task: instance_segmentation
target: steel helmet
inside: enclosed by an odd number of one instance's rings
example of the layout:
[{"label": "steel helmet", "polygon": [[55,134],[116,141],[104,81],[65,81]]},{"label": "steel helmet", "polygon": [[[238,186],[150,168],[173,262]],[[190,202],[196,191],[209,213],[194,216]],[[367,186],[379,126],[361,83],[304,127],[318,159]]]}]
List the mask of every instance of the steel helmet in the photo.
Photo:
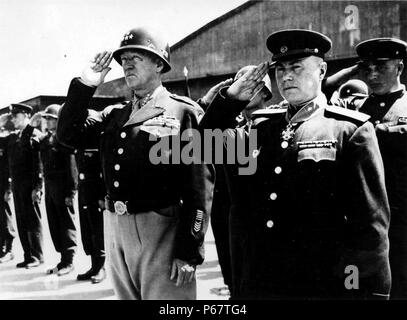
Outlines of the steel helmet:
[{"label": "steel helmet", "polygon": [[353,96],[367,96],[368,94],[368,87],[365,82],[362,81],[357,79],[351,79],[342,85],[339,89],[339,97],[340,99],[344,99]]},{"label": "steel helmet", "polygon": [[42,117],[51,117],[57,119],[58,117],[59,110],[61,109],[61,106],[57,104],[51,104],[46,108],[42,114]]},{"label": "steel helmet", "polygon": [[[265,84],[264,88],[266,88],[268,92],[268,93],[265,100],[267,101],[268,100],[272,98],[272,91],[271,82],[270,78],[268,74],[266,74],[263,79],[262,79]],[[234,78],[234,81],[238,80],[239,78],[250,70],[254,69],[257,66],[251,65],[247,65],[249,66],[242,67],[236,74]]]},{"label": "steel helmet", "polygon": [[139,49],[147,51],[152,53],[157,56],[162,60],[164,64],[163,73],[167,72],[171,70],[170,59],[170,48],[167,42],[154,33],[153,31],[146,28],[141,27],[132,29],[126,33],[120,43],[120,47],[113,52],[113,57],[121,66],[121,61],[120,56],[122,52],[131,49]]}]

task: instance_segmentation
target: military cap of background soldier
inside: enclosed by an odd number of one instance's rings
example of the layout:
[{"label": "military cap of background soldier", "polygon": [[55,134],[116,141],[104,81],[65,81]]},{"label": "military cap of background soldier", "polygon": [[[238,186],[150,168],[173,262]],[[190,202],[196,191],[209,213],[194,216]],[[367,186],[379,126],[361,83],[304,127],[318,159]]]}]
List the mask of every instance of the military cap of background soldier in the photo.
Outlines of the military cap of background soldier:
[{"label": "military cap of background soldier", "polygon": [[366,83],[360,80],[356,79],[352,79],[350,80],[349,80],[340,87],[338,91],[339,93],[339,97],[340,99],[344,99],[350,97],[367,97],[368,95],[368,87]]},{"label": "military cap of background soldier", "polygon": [[[271,99],[273,95],[272,94],[272,90],[270,77],[267,73],[263,79],[263,83],[264,81],[265,85],[264,87],[267,93],[267,95],[265,99],[265,101],[267,101]],[[234,82],[235,81],[238,79],[243,75],[250,70],[255,68],[257,66],[251,65],[247,65],[249,66],[242,67],[236,74],[234,78]]]},{"label": "military cap of background soldier", "polygon": [[24,104],[18,103],[16,104],[11,104],[9,108],[11,113],[11,114],[24,113],[30,115],[32,111],[32,107],[31,106]]},{"label": "military cap of background soldier", "polygon": [[42,117],[47,118],[45,117],[50,117],[56,119],[58,118],[58,114],[60,109],[61,109],[61,105],[57,104],[51,104],[46,108],[42,114]]},{"label": "military cap of background soldier", "polygon": [[328,37],[320,33],[313,31],[302,29],[289,29],[275,32],[268,36],[266,43],[267,47],[273,55],[272,58],[273,61],[284,61],[302,58],[313,55],[324,58],[325,53],[331,49],[332,43]]},{"label": "military cap of background soldier", "polygon": [[362,61],[371,60],[384,60],[399,59],[403,59],[407,58],[407,43],[401,40],[393,38],[374,38],[362,42],[358,44],[355,48],[358,55]]},{"label": "military cap of background soldier", "polygon": [[113,58],[121,65],[121,61],[120,56],[123,52],[128,50],[135,49],[146,51],[158,57],[163,61],[164,65],[162,72],[163,73],[167,72],[171,70],[170,59],[170,48],[168,43],[154,32],[146,28],[136,28],[132,29],[125,34],[122,40],[118,49],[113,52]]}]

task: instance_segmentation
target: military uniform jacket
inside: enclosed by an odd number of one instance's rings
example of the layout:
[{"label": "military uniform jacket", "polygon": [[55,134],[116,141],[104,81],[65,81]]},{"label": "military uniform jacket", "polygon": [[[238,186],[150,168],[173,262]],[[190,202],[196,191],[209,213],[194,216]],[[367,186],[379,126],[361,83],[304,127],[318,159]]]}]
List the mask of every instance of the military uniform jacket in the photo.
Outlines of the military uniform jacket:
[{"label": "military uniform jacket", "polygon": [[[287,114],[281,112],[251,128],[250,134],[239,132],[248,137],[257,133],[257,146],[251,155],[257,159],[257,171],[252,175],[239,175],[236,169],[239,165],[227,165],[228,176],[231,183],[232,207],[247,226],[247,259],[248,265],[242,275],[243,298],[292,297],[316,297],[323,298],[347,296],[344,284],[346,266],[355,265],[359,269],[360,284],[359,296],[373,293],[388,294],[390,286],[388,247],[389,208],[384,182],[383,165],[372,123],[357,120],[353,111],[326,106],[326,96],[320,96],[303,108],[289,122],[295,123],[291,139],[282,139],[284,133],[289,136]],[[214,100],[200,123],[200,129],[227,128],[237,114],[245,107],[245,103],[227,99],[223,88]]]},{"label": "military uniform jacket", "polygon": [[[132,103],[107,107],[103,112],[97,113],[87,109],[95,88],[86,86],[77,78],[71,82],[66,102],[60,113],[57,132],[58,139],[63,143],[78,148],[100,148],[102,167],[107,196],[110,200],[127,202],[128,212],[133,213],[154,210],[182,203],[176,242],[175,257],[198,264],[203,262],[203,242],[210,211],[213,189],[213,167],[201,164],[152,164],[150,156],[150,149],[163,138],[180,135],[187,128],[197,128],[199,108],[192,100],[172,95],[163,87],[157,88],[152,99],[131,117]],[[165,153],[169,156],[173,149],[169,148]]]},{"label": "military uniform jacket", "polygon": [[10,174],[13,183],[29,183],[32,185],[32,189],[41,189],[43,180],[42,171],[42,164],[40,159],[39,146],[39,140],[41,135],[40,131],[28,125],[21,131],[16,131],[12,132],[5,138],[6,148],[8,159]]},{"label": "military uniform jacket", "polygon": [[40,137],[40,153],[43,167],[45,182],[49,181],[58,182],[58,186],[63,189],[66,197],[72,197],[76,193],[77,187],[77,170],[73,150],[66,147],[57,142],[56,133],[49,132]]},{"label": "military uniform jacket", "polygon": [[386,185],[392,214],[392,222],[395,225],[404,226],[405,233],[407,225],[407,94],[404,87],[402,90],[383,96],[377,96],[371,95],[364,103],[359,111],[369,114],[375,126],[381,152],[383,159],[385,170]]},{"label": "military uniform jacket", "polygon": [[3,135],[3,133],[0,137],[0,192],[1,190],[0,196],[3,196],[5,191],[9,191],[10,190],[9,169],[7,156],[6,151],[6,139]]}]

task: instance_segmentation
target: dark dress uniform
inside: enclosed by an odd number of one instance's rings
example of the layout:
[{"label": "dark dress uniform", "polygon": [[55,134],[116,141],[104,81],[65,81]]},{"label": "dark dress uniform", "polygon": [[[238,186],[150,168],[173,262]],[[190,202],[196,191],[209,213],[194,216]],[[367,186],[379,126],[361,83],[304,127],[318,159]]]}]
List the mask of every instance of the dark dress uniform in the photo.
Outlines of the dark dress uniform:
[{"label": "dark dress uniform", "polygon": [[[401,90],[382,95],[371,94],[363,104],[359,111],[371,116],[370,120],[375,126],[377,136],[384,165],[386,186],[388,195],[391,213],[391,221],[389,230],[390,250],[389,254],[392,279],[391,299],[407,299],[407,94],[403,84]],[[385,38],[367,40],[357,45],[356,50],[362,60],[375,60],[402,59],[407,57],[407,44],[401,40]]]},{"label": "dark dress uniform", "polygon": [[102,170],[100,162],[100,152],[96,149],[84,149],[76,151],[76,161],[79,175],[78,186],[79,218],[80,216],[81,235],[83,247],[86,254],[91,256],[92,262],[92,269],[91,274],[94,275],[104,266],[105,258],[103,223],[103,207],[100,206],[100,202],[104,203],[104,198],[106,194],[102,174]]},{"label": "dark dress uniform", "polygon": [[45,185],[45,203],[50,233],[56,251],[61,254],[61,260],[59,269],[72,264],[74,255],[77,247],[77,239],[75,221],[75,214],[73,206],[67,206],[65,202],[65,198],[71,198],[75,195],[77,188],[77,170],[73,150],[61,145],[56,141],[56,132],[49,132],[40,139],[40,152],[43,166]]},{"label": "dark dress uniform", "polygon": [[42,132],[28,125],[23,130],[13,131],[7,138],[7,153],[11,179],[12,179],[12,188],[18,233],[24,253],[24,264],[37,261],[43,262],[43,238],[41,218],[41,214],[38,202],[32,202],[32,190],[41,190],[43,181],[42,167],[39,150],[39,140]]},{"label": "dark dress uniform", "polygon": [[[102,167],[106,190],[105,235],[113,282],[116,294],[122,299],[190,299],[195,297],[195,282],[177,288],[169,278],[172,259],[177,258],[192,264],[201,264],[204,258],[204,238],[209,218],[213,188],[213,173],[210,166],[199,164],[155,164],[151,162],[150,149],[165,137],[176,136],[188,128],[197,128],[199,107],[191,100],[171,94],[163,87],[158,87],[149,101],[140,109],[132,114],[132,103],[107,107],[103,112],[95,113],[87,109],[96,88],[84,85],[79,79],[74,79],[71,83],[65,104],[60,113],[57,131],[58,139],[65,144],[80,148],[100,148]],[[170,123],[179,123],[178,127],[172,128]],[[172,149],[163,152],[169,156]]]},{"label": "dark dress uniform", "polygon": [[[326,97],[322,95],[306,105],[291,118],[283,111],[276,111],[275,116],[254,126],[248,135],[243,132],[236,136],[247,136],[257,135],[257,148],[249,151],[257,161],[257,171],[251,175],[239,175],[237,165],[227,165],[231,189],[233,214],[239,225],[235,233],[241,233],[233,239],[240,243],[238,254],[242,262],[235,290],[235,298],[256,299],[281,298],[326,298],[365,297],[373,293],[386,295],[390,288],[387,232],[389,221],[389,210],[384,181],[383,167],[373,126],[354,111],[327,106]],[[226,89],[222,89],[207,111],[200,124],[201,129],[226,129],[237,114],[245,107],[245,103],[234,101],[224,97]],[[346,268],[351,264],[359,269],[359,290],[349,290],[345,289]]]},{"label": "dark dress uniform", "polygon": [[1,133],[0,140],[0,251],[0,259],[7,254],[11,254],[12,246],[13,241],[15,237],[15,232],[12,220],[12,214],[9,203],[4,200],[4,196],[6,192],[11,192],[9,169],[4,136],[5,137],[4,133]]}]

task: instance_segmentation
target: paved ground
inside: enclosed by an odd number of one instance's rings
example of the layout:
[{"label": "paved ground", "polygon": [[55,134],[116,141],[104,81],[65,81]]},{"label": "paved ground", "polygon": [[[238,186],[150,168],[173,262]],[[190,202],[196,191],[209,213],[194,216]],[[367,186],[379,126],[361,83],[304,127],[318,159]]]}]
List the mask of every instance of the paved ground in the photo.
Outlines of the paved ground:
[{"label": "paved ground", "polygon": [[[90,266],[90,259],[83,251],[81,241],[79,244],[79,249],[77,254],[74,259],[75,271],[67,276],[59,277],[55,275],[46,275],[45,270],[50,266],[54,266],[59,260],[59,255],[55,251],[51,241],[46,218],[47,217],[43,217],[45,253],[45,264],[37,268],[31,269],[16,269],[15,264],[23,260],[23,252],[18,238],[14,243],[14,249],[15,259],[9,263],[0,264],[0,300],[97,300],[101,299],[110,300],[116,300],[109,277],[104,282],[97,284],[93,284],[89,282],[81,282],[76,280],[77,273],[85,272]],[[206,300],[208,299],[219,300],[229,299],[227,296],[221,296],[212,292],[219,288],[224,286],[223,279],[218,262],[212,231],[209,229],[207,235],[205,244],[206,254],[206,259],[204,263],[198,267],[197,274],[198,300]],[[45,209],[42,205],[43,215],[45,216]]]}]

